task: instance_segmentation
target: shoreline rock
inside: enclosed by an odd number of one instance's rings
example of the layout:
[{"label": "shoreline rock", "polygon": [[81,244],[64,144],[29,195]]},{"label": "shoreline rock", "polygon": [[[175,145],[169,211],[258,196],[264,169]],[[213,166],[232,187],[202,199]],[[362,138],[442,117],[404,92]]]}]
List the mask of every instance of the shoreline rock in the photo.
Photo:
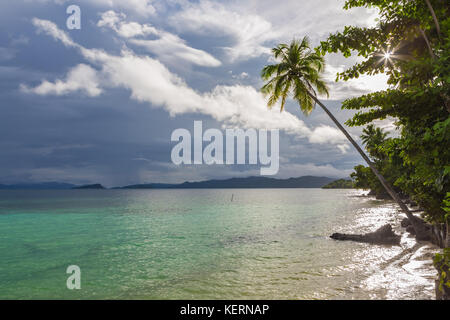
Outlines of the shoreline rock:
[{"label": "shoreline rock", "polygon": [[[440,248],[450,248],[450,223],[440,223],[430,224],[418,216],[414,216],[413,222],[418,230],[418,234],[416,234],[416,230],[411,222],[408,218],[404,218],[400,223],[402,227],[406,229],[405,231],[409,233],[415,237],[417,246],[421,242],[427,242]],[[400,245],[401,236],[394,233],[391,225],[387,224],[374,232],[365,234],[347,234],[335,233],[330,236],[332,239],[344,241],[352,241],[380,245]],[[443,290],[439,289],[442,278],[446,283],[450,278],[450,269],[442,270],[435,264],[438,278],[435,282],[435,300],[450,300],[450,289],[444,286]],[[405,203],[410,205],[410,207],[418,207],[411,212],[421,212],[425,211],[410,199],[406,199]],[[365,197],[371,197],[375,196],[375,192],[371,190]],[[442,272],[444,272],[444,278]]]},{"label": "shoreline rock", "polygon": [[335,240],[346,241],[352,241],[366,243],[374,244],[391,245],[400,245],[401,236],[396,234],[392,229],[392,227],[390,224],[386,224],[378,229],[374,232],[363,234],[350,234],[334,233],[329,237]]}]

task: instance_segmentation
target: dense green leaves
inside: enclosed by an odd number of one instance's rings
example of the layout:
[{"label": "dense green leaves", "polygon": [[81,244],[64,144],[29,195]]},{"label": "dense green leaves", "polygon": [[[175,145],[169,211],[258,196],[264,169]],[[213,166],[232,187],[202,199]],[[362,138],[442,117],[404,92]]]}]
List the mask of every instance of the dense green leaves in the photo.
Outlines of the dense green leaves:
[{"label": "dense green leaves", "polygon": [[440,275],[439,276],[439,289],[442,293],[444,290],[444,286],[445,286],[450,289],[450,276],[448,273],[450,269],[450,248],[445,248],[442,254],[440,253],[436,254],[436,255],[433,260],[433,262],[435,266],[439,271]]},{"label": "dense green leaves", "polygon": [[342,179],[338,179],[322,187],[322,189],[350,189],[354,188],[353,184],[351,180]]},{"label": "dense green leaves", "polygon": [[[443,222],[449,206],[448,193],[450,186],[450,120],[449,116],[450,74],[450,2],[437,0],[423,1],[347,0],[344,9],[350,9],[356,7],[370,7],[378,9],[380,18],[377,26],[366,28],[350,26],[332,35],[315,50],[321,54],[341,52],[344,56],[358,55],[364,60],[337,75],[337,80],[346,80],[357,78],[363,74],[371,75],[385,72],[388,76],[389,89],[346,100],[343,104],[343,108],[357,111],[354,117],[346,122],[351,126],[368,126],[365,130],[362,138],[371,157],[379,170],[396,188],[416,201],[425,209],[426,215],[432,221]],[[368,168],[357,166],[352,176],[357,186],[371,189],[376,193],[382,193],[383,189]],[[401,134],[395,138],[386,138],[380,130],[370,125],[375,120],[382,120],[387,118],[394,119]]]},{"label": "dense green leaves", "polygon": [[307,115],[314,109],[315,104],[310,94],[315,96],[319,93],[328,95],[328,90],[320,75],[324,69],[324,60],[321,55],[311,50],[308,38],[306,36],[300,41],[294,39],[290,44],[280,44],[272,50],[273,55],[277,62],[276,64],[268,65],[264,67],[261,73],[261,77],[266,82],[261,89],[262,93],[268,96],[268,106],[272,107],[281,99],[281,111],[283,110],[288,96],[292,94],[293,98],[298,102],[303,113]]}]

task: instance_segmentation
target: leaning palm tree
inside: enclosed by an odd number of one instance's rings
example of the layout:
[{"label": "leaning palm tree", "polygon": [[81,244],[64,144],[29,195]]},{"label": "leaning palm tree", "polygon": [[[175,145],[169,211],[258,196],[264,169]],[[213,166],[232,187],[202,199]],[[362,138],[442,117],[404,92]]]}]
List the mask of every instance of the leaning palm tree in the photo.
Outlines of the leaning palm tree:
[{"label": "leaning palm tree", "polygon": [[363,144],[365,145],[366,149],[372,157],[374,159],[383,159],[383,153],[379,151],[379,147],[386,141],[387,133],[372,124],[371,124],[364,128],[360,137]]},{"label": "leaning palm tree", "polygon": [[261,90],[264,95],[268,96],[268,107],[271,108],[281,99],[281,111],[283,111],[288,97],[292,94],[293,99],[299,103],[301,111],[306,115],[310,114],[317,104],[321,107],[356,149],[367,163],[388,193],[398,204],[403,211],[404,211],[414,227],[418,238],[424,238],[429,236],[424,228],[423,224],[417,220],[383,176],[379,173],[374,164],[346,130],[333,115],[317,97],[317,93],[328,96],[328,89],[320,74],[324,71],[325,64],[323,56],[311,50],[308,38],[304,37],[301,41],[295,39],[289,44],[280,44],[271,50],[277,63],[269,65],[263,68],[261,75],[262,79],[266,82]]}]

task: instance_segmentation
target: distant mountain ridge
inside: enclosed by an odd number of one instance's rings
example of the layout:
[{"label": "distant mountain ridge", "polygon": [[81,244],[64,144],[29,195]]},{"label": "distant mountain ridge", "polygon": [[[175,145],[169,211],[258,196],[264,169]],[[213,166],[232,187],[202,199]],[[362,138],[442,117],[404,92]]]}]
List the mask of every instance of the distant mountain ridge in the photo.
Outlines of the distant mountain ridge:
[{"label": "distant mountain ridge", "polygon": [[72,189],[77,186],[76,185],[67,183],[51,182],[46,182],[42,183],[36,183],[34,184],[30,183],[16,184],[6,185],[0,184],[0,190],[65,190]]},{"label": "distant mountain ridge", "polygon": [[[208,180],[197,182],[186,182],[178,184],[151,183],[145,184],[138,184],[112,188],[113,189],[207,189],[255,188],[255,189],[268,188],[321,188],[336,180],[328,177],[305,176],[294,178],[282,179],[254,176],[255,177],[233,178],[222,180]],[[0,190],[55,190],[88,189],[107,189],[99,184],[94,184],[81,186],[67,183],[49,182],[44,183],[0,185]]]},{"label": "distant mountain ridge", "polygon": [[89,184],[91,185],[87,185],[77,186],[72,189],[77,189],[81,190],[86,189],[106,189],[103,185],[99,184]]},{"label": "distant mountain ridge", "polygon": [[280,179],[264,177],[233,178],[224,180],[209,180],[198,182],[186,182],[179,184],[163,184],[157,183],[132,185],[119,188],[122,189],[198,189],[211,188],[216,189],[239,188],[320,188],[336,179],[326,177],[304,176],[303,177],[284,179]]}]

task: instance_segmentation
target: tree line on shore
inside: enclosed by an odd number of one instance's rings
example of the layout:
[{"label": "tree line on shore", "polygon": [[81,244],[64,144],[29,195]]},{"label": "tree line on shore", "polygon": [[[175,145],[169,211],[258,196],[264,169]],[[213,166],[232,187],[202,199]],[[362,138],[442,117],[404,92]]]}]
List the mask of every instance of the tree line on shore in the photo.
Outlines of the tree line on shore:
[{"label": "tree line on shore", "polygon": [[[408,218],[414,229],[418,240],[430,239],[433,226],[438,226],[439,234],[443,233],[440,245],[448,248],[450,244],[450,116],[450,2],[439,0],[410,1],[400,0],[347,0],[344,6],[346,10],[357,7],[370,7],[378,10],[379,18],[376,26],[370,27],[346,26],[344,30],[332,34],[317,47],[312,49],[307,36],[301,40],[294,39],[290,44],[280,44],[272,50],[275,63],[263,68],[261,75],[265,83],[261,90],[268,98],[268,106],[272,107],[281,100],[281,111],[291,95],[305,115],[311,113],[316,104],[321,107],[366,161],[367,166],[357,166],[351,176],[355,182],[356,187],[370,189],[379,196],[388,196],[394,199]],[[355,115],[345,123],[349,126],[365,126],[361,139],[366,149],[367,155],[319,99],[318,95],[328,95],[328,89],[321,75],[325,69],[324,56],[331,53],[340,53],[347,57],[358,55],[361,61],[337,75],[336,81],[345,81],[358,78],[362,75],[386,74],[388,78],[388,89],[345,100],[341,109],[356,110]],[[447,275],[449,265],[450,249],[444,249],[443,254],[436,257],[435,261],[441,272],[441,288],[450,289],[450,279]],[[391,118],[398,130],[398,135],[390,137],[382,129],[375,126],[374,122]],[[415,217],[405,203],[404,198],[413,199],[424,211],[422,215],[426,223]]]}]

